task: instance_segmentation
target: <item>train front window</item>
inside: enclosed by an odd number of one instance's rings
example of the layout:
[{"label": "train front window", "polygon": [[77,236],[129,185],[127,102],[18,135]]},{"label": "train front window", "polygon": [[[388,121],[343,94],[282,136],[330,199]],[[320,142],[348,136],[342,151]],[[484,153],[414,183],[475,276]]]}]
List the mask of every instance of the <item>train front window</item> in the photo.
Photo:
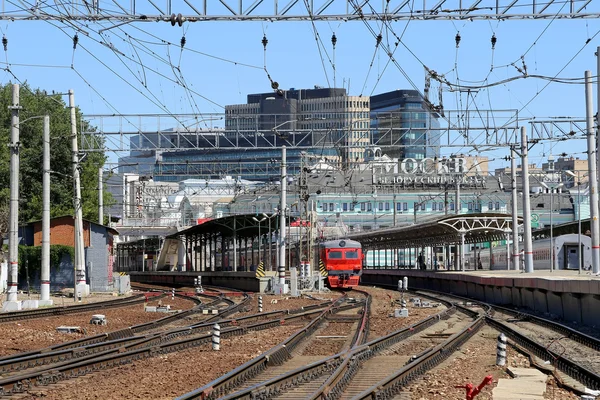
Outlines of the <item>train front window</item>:
[{"label": "train front window", "polygon": [[358,259],[358,252],[356,251],[351,251],[349,250],[345,252],[345,255],[346,259]]},{"label": "train front window", "polygon": [[328,256],[329,259],[342,259],[342,252],[340,251],[329,251]]}]

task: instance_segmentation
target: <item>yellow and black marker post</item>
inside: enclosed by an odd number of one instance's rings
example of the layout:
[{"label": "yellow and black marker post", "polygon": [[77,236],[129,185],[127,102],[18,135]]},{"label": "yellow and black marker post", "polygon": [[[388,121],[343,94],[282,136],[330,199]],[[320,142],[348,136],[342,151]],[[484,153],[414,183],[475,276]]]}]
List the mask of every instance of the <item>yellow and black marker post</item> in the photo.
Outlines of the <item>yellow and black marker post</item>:
[{"label": "yellow and black marker post", "polygon": [[321,275],[321,276],[326,277],[328,276],[328,274],[325,266],[322,260],[319,260],[319,271]]},{"label": "yellow and black marker post", "polygon": [[261,261],[258,266],[256,272],[256,278],[266,277],[264,276],[266,276],[264,268],[264,263]]}]

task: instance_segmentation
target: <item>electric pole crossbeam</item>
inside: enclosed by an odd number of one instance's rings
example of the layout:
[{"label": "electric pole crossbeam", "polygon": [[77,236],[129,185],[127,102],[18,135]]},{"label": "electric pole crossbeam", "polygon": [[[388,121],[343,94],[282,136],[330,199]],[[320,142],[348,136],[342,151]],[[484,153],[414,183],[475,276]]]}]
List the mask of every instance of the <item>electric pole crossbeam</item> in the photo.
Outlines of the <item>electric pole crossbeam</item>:
[{"label": "electric pole crossbeam", "polygon": [[466,3],[460,0],[448,0],[437,2],[398,0],[392,0],[388,2],[369,0],[359,2],[355,0],[328,0],[305,2],[293,1],[281,3],[276,0],[248,0],[204,2],[195,3],[178,0],[137,0],[125,1],[93,0],[82,2],[66,2],[54,7],[22,6],[9,2],[3,5],[0,19],[21,20],[67,20],[142,22],[162,21],[180,25],[186,22],[209,21],[250,21],[255,20],[298,21],[315,20],[319,21],[408,20],[476,20],[553,19],[600,18],[600,8],[597,3],[590,0],[569,3],[548,1],[543,3],[532,2],[528,0],[499,1],[495,0],[483,0]]},{"label": "electric pole crossbeam", "polygon": [[[427,139],[425,146],[462,148],[475,146],[479,148],[505,146],[519,142],[518,110],[487,110],[467,111],[445,110],[445,117],[436,118],[432,112],[427,118],[427,128],[412,128],[409,133],[403,124],[416,121],[393,113],[386,113],[373,120],[379,125],[375,128],[346,127],[342,129],[336,127],[337,119],[324,120],[325,128],[313,128],[305,121],[307,128],[278,128],[277,133],[257,122],[243,129],[232,128],[225,129],[209,124],[190,129],[185,124],[197,117],[193,115],[85,115],[84,119],[90,121],[90,126],[99,126],[99,132],[82,132],[82,144],[87,151],[160,151],[191,150],[279,149],[284,145],[289,149],[300,148],[304,149],[330,147],[336,143],[342,147],[351,147],[356,134],[367,135],[370,145],[384,148],[391,147],[413,147],[412,140],[406,140],[408,134]],[[564,133],[554,130],[541,135],[546,139],[562,138]],[[207,121],[224,120],[225,114],[202,114]],[[276,121],[290,115],[269,114],[269,118]]]}]

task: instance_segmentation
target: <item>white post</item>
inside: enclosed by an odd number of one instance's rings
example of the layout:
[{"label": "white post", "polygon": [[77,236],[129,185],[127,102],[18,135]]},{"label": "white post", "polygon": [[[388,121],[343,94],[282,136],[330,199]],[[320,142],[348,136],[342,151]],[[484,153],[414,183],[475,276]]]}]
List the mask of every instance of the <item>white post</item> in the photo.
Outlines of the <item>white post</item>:
[{"label": "white post", "polygon": [[172,288],[172,300],[174,300],[175,296],[175,288]]},{"label": "white post", "polygon": [[50,182],[51,178],[50,173],[50,121],[49,116],[44,116],[43,123],[43,202],[42,225],[42,254],[41,277],[41,290],[40,288],[41,298],[39,304],[41,306],[49,306],[54,303],[50,298]]},{"label": "white post", "polygon": [[220,349],[220,325],[218,324],[214,324],[213,327],[212,346],[213,350],[215,351],[219,351]]},{"label": "white post", "polygon": [[13,84],[12,91],[12,106],[8,106],[11,111],[11,140],[9,145],[10,151],[10,188],[9,231],[9,265],[7,302],[10,304],[4,304],[3,309],[6,311],[21,310],[21,304],[18,300],[18,230],[19,194],[19,148],[20,144],[19,140],[19,112],[20,108],[19,101],[19,84]]},{"label": "white post", "polygon": [[[510,270],[511,259],[510,244],[510,231],[507,231],[506,233],[505,231],[506,249],[507,265],[507,269]],[[515,268],[516,270],[516,265]]]},{"label": "white post", "polygon": [[287,289],[285,286],[285,276],[286,254],[285,255],[286,248],[285,244],[286,236],[286,217],[287,201],[286,196],[287,182],[286,159],[286,146],[282,146],[281,177],[281,181],[280,214],[279,250],[279,258],[278,273],[279,281],[278,281],[280,293],[276,294],[283,294],[287,293]]},{"label": "white post", "polygon": [[75,284],[75,299],[89,295],[89,289],[86,284],[84,253],[83,228],[81,191],[80,186],[79,155],[76,119],[76,108],[74,98],[74,92],[70,88],[69,93],[69,103],[71,122],[72,156],[73,185],[74,191],[74,230],[75,258],[74,262]]},{"label": "white post", "polygon": [[259,295],[258,298],[258,312],[261,313],[263,312],[263,302],[262,295]]},{"label": "white post", "polygon": [[524,234],[523,233],[524,249],[524,272],[529,273],[534,272],[533,259],[531,223],[531,211],[530,204],[529,183],[528,160],[528,147],[526,131],[524,125],[521,128],[521,147],[522,169],[523,222]]},{"label": "white post", "polygon": [[590,219],[591,231],[592,253],[592,271],[595,275],[600,273],[600,242],[599,233],[600,228],[598,219],[599,215],[598,196],[598,187],[595,138],[594,125],[592,85],[592,80],[591,71],[585,71],[586,116],[587,143],[588,147],[588,167],[590,202]]},{"label": "white post", "polygon": [[460,233],[461,242],[460,249],[460,255],[461,271],[464,272],[465,270],[464,250],[465,236],[465,232],[463,231],[461,232]]},{"label": "white post", "polygon": [[504,366],[506,363],[506,354],[507,340],[506,336],[502,333],[501,332],[497,339],[497,352],[496,365],[499,366]]}]

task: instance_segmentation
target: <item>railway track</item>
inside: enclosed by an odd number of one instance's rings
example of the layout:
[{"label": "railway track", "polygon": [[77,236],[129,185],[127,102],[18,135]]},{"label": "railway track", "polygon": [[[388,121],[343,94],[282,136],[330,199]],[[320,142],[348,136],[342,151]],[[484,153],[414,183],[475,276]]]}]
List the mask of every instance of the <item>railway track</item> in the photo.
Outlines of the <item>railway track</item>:
[{"label": "railway track", "polygon": [[69,306],[44,308],[2,313],[0,315],[0,323],[3,323],[27,319],[42,318],[93,311],[96,310],[110,308],[123,307],[143,303],[146,299],[145,295],[141,294],[128,297],[105,301],[85,304],[78,304]]},{"label": "railway track", "polygon": [[[134,361],[209,343],[213,337],[209,330],[217,319],[223,327],[220,336],[225,337],[244,334],[251,331],[265,329],[291,321],[299,321],[323,313],[319,309],[326,305],[316,305],[297,310],[284,310],[226,320],[220,319],[223,314],[235,312],[244,302],[233,305],[220,315],[209,317],[210,321],[172,330],[166,332],[149,334],[142,336],[131,336],[82,346],[79,340],[62,345],[63,349],[51,348],[38,351],[33,354],[23,354],[13,357],[7,357],[0,360],[2,376],[0,380],[0,394],[5,396],[26,391],[37,386],[43,386]],[[132,331],[146,329],[148,324],[128,329]]]},{"label": "railway track", "polygon": [[[483,312],[453,306],[450,302],[443,302],[449,305],[447,309],[418,323],[367,343],[363,343],[367,330],[362,330],[362,340],[354,341],[353,345],[343,349],[335,355],[324,357],[307,364],[307,360],[298,359],[304,362],[291,362],[284,368],[274,368],[266,374],[261,370],[249,372],[248,367],[258,363],[279,349],[274,349],[241,367],[195,391],[178,398],[178,400],[191,399],[307,399],[325,399],[354,398],[361,395],[371,398],[383,398],[380,393],[395,393],[403,386],[419,374],[443,360],[472,335],[484,322]],[[431,343],[416,355],[414,345],[424,338]],[[231,386],[224,388],[229,382],[245,381],[248,383],[233,393]],[[252,379],[244,379],[244,375],[252,375]]]},{"label": "railway track", "polygon": [[[311,366],[312,372],[299,379],[311,379],[315,382],[326,372],[335,368],[335,363],[322,362],[326,356],[319,354],[305,354],[305,350],[315,344],[320,338],[341,339],[340,346],[344,352],[358,344],[363,343],[368,333],[368,320],[371,297],[366,293],[362,292],[365,300],[358,301],[354,300],[344,304],[348,296],[343,296],[332,303],[330,307],[303,329],[274,348],[204,386],[179,398],[180,399],[197,399],[236,398],[238,393],[252,391],[255,386],[261,385],[265,379],[275,380],[282,377],[291,376],[290,380],[285,385],[296,379],[295,371],[306,368],[307,364]],[[344,324],[343,332],[352,334],[325,335],[330,324]],[[322,351],[333,351],[329,348]],[[356,308],[361,309],[357,314]]]},{"label": "railway track", "polygon": [[519,350],[529,355],[531,362],[537,367],[554,375],[560,384],[580,394],[585,394],[586,388],[594,390],[600,390],[600,340],[575,330],[557,322],[526,313],[457,296],[446,294],[432,293],[432,291],[421,291],[420,295],[425,295],[457,299],[464,303],[469,302],[489,306],[491,311],[486,315],[486,323],[507,336]]}]

